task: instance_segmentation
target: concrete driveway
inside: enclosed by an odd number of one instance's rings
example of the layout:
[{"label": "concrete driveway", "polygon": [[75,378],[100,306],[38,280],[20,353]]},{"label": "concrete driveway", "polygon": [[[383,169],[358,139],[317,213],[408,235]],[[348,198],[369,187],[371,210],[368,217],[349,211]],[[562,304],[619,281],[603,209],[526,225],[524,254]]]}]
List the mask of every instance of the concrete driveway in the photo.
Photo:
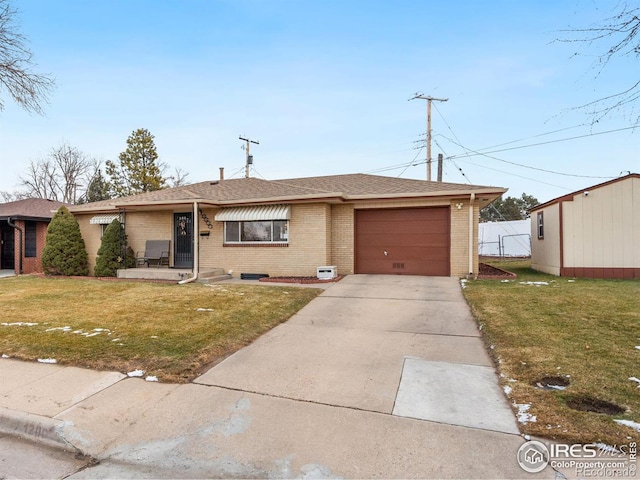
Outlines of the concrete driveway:
[{"label": "concrete driveway", "polygon": [[[0,431],[74,449],[101,461],[72,475],[69,479],[120,478],[513,478],[530,477],[517,464],[517,453],[523,441],[462,295],[457,278],[438,278],[352,275],[331,286],[288,321],[230,357],[190,384],[166,384],[149,382],[115,373],[0,359]],[[554,472],[548,468],[534,478],[554,478]]]},{"label": "concrete driveway", "polygon": [[248,347],[239,351],[197,379],[195,383],[304,401],[434,421],[449,424],[518,434],[518,430],[513,413],[499,387],[495,371],[463,296],[458,279],[446,277],[351,275],[329,288],[286,323],[272,330]]}]

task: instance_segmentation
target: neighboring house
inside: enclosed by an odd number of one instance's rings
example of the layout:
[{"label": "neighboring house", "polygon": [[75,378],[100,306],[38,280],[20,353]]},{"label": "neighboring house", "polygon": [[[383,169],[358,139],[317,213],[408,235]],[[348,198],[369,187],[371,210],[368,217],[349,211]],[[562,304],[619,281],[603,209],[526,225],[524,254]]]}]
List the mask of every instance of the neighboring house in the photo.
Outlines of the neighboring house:
[{"label": "neighboring house", "polygon": [[16,274],[42,273],[41,255],[45,244],[48,225],[55,213],[64,203],[50,200],[33,198],[0,204],[0,269],[9,269],[14,270]]},{"label": "neighboring house", "polygon": [[524,220],[494,222],[484,222],[479,224],[479,256],[506,257],[529,257],[531,254],[530,220],[526,219]]},{"label": "neighboring house", "polygon": [[560,276],[599,278],[640,278],[640,175],[634,173],[554,199],[531,209],[532,267],[537,270]]},{"label": "neighboring house", "polygon": [[500,188],[354,174],[269,181],[255,178],[224,179],[150,192],[123,198],[72,206],[71,211],[78,220],[87,249],[91,266],[95,265],[103,225],[119,217],[133,251],[144,251],[146,240],[171,240],[170,266],[174,268],[192,269],[196,273],[210,269],[220,268],[238,275],[242,273],[264,273],[273,276],[316,276],[318,266],[336,266],[339,274],[363,273],[462,276],[477,274],[477,234],[479,210],[507,191]]}]

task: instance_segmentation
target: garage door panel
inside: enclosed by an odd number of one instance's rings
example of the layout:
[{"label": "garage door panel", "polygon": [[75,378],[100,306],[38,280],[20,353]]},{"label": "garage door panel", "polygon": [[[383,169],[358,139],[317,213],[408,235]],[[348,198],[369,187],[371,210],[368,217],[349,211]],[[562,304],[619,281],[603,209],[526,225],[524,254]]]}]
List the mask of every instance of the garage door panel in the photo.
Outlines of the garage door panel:
[{"label": "garage door panel", "polygon": [[447,240],[443,235],[429,234],[420,235],[418,234],[413,234],[411,235],[404,235],[395,239],[392,241],[378,235],[365,235],[361,237],[363,245],[367,246],[363,248],[375,247],[381,249],[388,249],[394,247],[416,246],[431,247],[448,247],[449,244]]},{"label": "garage door panel", "polygon": [[356,210],[356,273],[432,275],[449,275],[450,267],[450,212],[448,207],[432,207],[428,208],[376,210]]}]

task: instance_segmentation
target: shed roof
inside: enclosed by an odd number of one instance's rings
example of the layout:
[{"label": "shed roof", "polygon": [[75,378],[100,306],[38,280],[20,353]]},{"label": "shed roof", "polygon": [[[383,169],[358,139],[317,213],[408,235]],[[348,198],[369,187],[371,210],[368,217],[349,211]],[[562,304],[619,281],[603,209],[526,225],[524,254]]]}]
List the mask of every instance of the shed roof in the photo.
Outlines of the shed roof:
[{"label": "shed roof", "polygon": [[613,179],[605,182],[581,189],[576,191],[553,199],[533,207],[528,211],[532,212],[563,201],[572,200],[575,195],[580,195],[587,191],[598,189],[619,182],[628,180],[632,178],[640,179],[640,174],[636,173],[630,173],[624,176]]}]

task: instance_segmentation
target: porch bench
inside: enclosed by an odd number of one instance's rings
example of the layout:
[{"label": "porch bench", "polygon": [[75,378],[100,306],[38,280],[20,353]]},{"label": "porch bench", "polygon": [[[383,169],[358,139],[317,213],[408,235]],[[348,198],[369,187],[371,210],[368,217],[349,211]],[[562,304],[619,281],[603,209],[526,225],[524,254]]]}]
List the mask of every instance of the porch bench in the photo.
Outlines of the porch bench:
[{"label": "porch bench", "polygon": [[138,251],[136,255],[136,267],[146,265],[148,267],[152,264],[158,268],[165,266],[169,267],[170,240],[147,240],[145,246],[145,252]]}]

